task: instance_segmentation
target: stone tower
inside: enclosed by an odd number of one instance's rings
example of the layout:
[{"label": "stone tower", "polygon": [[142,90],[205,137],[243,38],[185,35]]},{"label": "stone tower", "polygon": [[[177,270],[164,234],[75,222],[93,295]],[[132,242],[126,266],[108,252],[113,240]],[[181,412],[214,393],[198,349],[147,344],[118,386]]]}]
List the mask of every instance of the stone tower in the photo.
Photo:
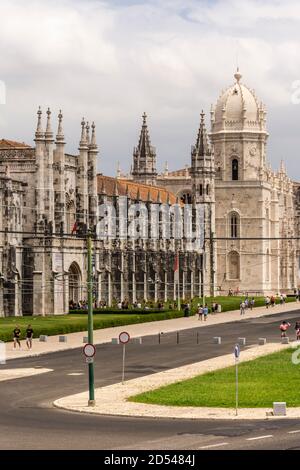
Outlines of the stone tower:
[{"label": "stone tower", "polygon": [[143,121],[138,146],[134,148],[133,157],[133,166],[131,174],[134,180],[141,183],[155,185],[157,176],[156,163],[156,153],[155,149],[151,144],[147,124],[147,116],[145,112],[142,117]]},{"label": "stone tower", "polygon": [[205,124],[205,116],[202,110],[199,129],[195,146],[192,146],[191,153],[191,177],[193,201],[194,209],[203,205],[204,221],[204,239],[202,265],[202,289],[206,295],[215,295],[215,250],[214,245],[215,223],[215,174],[214,157],[209,145]]}]

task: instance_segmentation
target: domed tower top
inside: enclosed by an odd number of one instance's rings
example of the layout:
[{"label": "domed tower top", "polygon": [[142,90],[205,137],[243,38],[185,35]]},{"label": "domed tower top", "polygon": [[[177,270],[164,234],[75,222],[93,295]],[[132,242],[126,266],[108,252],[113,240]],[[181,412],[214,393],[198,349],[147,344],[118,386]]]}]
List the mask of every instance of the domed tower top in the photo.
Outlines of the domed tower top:
[{"label": "domed tower top", "polygon": [[259,103],[254,91],[249,89],[248,87],[241,83],[242,76],[238,68],[234,75],[235,83],[221,93],[216,105],[212,112],[212,132],[244,130],[257,132],[258,131],[265,131],[265,110],[262,104]]}]

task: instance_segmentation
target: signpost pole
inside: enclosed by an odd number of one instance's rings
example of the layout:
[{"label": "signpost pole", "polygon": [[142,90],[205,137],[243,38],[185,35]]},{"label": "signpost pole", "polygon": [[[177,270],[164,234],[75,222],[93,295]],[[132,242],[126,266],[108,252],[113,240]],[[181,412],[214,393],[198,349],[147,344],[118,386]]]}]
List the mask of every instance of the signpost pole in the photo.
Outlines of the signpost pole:
[{"label": "signpost pole", "polygon": [[125,348],[130,339],[130,335],[126,332],[125,333],[124,331],[120,333],[119,337],[119,341],[122,345],[123,343],[123,352],[122,371],[122,385],[124,385],[125,373],[125,353],[126,349]]},{"label": "signpost pole", "polygon": [[235,406],[236,412],[236,417],[238,414],[238,367],[240,352],[240,347],[237,343],[234,349],[234,353],[236,370],[236,407]]},{"label": "signpost pole", "polygon": [[[88,296],[88,343],[93,344],[93,280],[92,257],[92,245],[91,234],[89,231],[87,238],[87,250],[88,272],[87,280]],[[93,361],[88,364],[89,372],[89,395],[88,406],[95,406],[96,402],[95,402],[94,379],[94,363]]]},{"label": "signpost pole", "polygon": [[124,342],[123,347],[123,359],[122,374],[122,385],[124,385],[125,373],[125,355],[126,345]]},{"label": "signpost pole", "polygon": [[238,414],[238,363],[239,359],[237,357],[236,359],[236,417]]}]

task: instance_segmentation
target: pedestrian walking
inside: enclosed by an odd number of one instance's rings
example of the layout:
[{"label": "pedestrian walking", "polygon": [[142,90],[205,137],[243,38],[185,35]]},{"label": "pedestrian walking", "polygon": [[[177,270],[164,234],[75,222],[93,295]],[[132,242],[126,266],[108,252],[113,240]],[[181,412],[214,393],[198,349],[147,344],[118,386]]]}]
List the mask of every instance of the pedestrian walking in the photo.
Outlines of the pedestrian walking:
[{"label": "pedestrian walking", "polygon": [[201,305],[199,305],[197,310],[198,316],[198,320],[202,319],[200,320],[203,321],[203,306]]},{"label": "pedestrian walking", "polygon": [[291,326],[289,322],[285,321],[282,321],[281,326],[280,324],[281,338],[286,337],[286,333],[287,329]]},{"label": "pedestrian walking", "polygon": [[265,299],[265,304],[267,309],[268,309],[270,304],[270,299],[268,295]]},{"label": "pedestrian walking", "polygon": [[33,330],[31,325],[29,324],[26,330],[26,343],[27,347],[29,350],[32,349]]},{"label": "pedestrian walking", "polygon": [[208,320],[207,319],[208,313],[208,307],[206,303],[203,309],[204,321]]},{"label": "pedestrian walking", "polygon": [[21,343],[20,341],[21,331],[18,325],[16,325],[15,329],[13,331],[14,348],[15,350],[16,348],[17,343],[19,345],[19,349],[21,349]]},{"label": "pedestrian walking", "polygon": [[186,304],[184,308],[184,317],[189,317],[189,304]]},{"label": "pedestrian walking", "polygon": [[252,296],[252,299],[250,301],[250,310],[252,310],[254,306],[255,302],[254,298]]},{"label": "pedestrian walking", "polygon": [[240,314],[243,315],[245,314],[245,307],[246,309],[245,303],[243,300],[240,304]]}]

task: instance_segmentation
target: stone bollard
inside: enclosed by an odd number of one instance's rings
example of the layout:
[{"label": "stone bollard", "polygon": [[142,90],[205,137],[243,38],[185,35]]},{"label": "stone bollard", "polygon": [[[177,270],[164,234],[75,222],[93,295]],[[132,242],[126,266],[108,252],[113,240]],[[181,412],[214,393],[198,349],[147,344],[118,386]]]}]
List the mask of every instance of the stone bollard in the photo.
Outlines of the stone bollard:
[{"label": "stone bollard", "polygon": [[48,336],[46,335],[40,335],[39,340],[41,342],[47,342],[48,338]]},{"label": "stone bollard", "polygon": [[213,340],[214,344],[221,344],[221,337],[213,337]]},{"label": "stone bollard", "polygon": [[238,344],[242,346],[245,346],[246,344],[246,338],[240,337],[242,338],[238,338]]},{"label": "stone bollard", "polygon": [[274,416],[286,416],[286,402],[273,402],[273,412]]},{"label": "stone bollard", "polygon": [[111,341],[112,344],[119,344],[119,338],[112,338]]},{"label": "stone bollard", "polygon": [[258,344],[261,345],[265,345],[267,341],[266,338],[259,338],[258,340]]},{"label": "stone bollard", "polygon": [[135,344],[142,344],[142,337],[135,337],[137,338],[132,338],[130,342],[134,343]]},{"label": "stone bollard", "polygon": [[67,336],[65,335],[61,335],[63,336],[59,336],[59,342],[66,343],[67,341]]},{"label": "stone bollard", "polygon": [[88,343],[88,337],[86,336],[84,337],[83,338],[83,343]]},{"label": "stone bollard", "polygon": [[289,344],[289,338],[288,337],[284,337],[282,338],[281,339],[281,343],[284,344]]}]

